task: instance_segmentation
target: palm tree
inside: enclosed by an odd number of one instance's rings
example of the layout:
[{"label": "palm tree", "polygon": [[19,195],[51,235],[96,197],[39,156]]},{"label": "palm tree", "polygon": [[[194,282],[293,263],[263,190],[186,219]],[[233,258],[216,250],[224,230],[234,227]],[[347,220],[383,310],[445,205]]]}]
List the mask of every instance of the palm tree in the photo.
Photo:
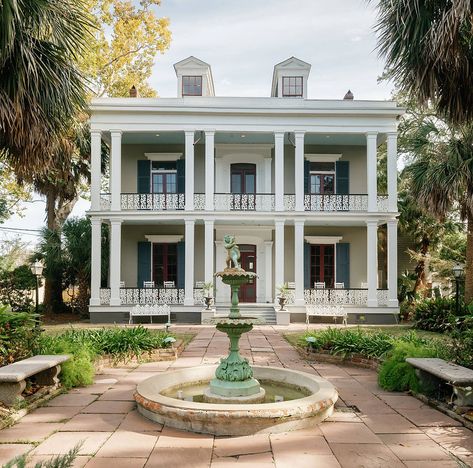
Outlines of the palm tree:
[{"label": "palm tree", "polygon": [[68,130],[72,118],[86,106],[85,92],[83,80],[75,64],[78,56],[84,49],[91,23],[83,0],[0,0],[0,155],[8,160],[19,177],[28,180],[39,171],[45,171],[54,154],[58,135]]},{"label": "palm tree", "polygon": [[412,197],[424,208],[438,219],[441,223],[458,210],[460,218],[467,223],[467,237],[465,283],[465,301],[469,304],[473,299],[473,123],[467,124],[457,127],[452,127],[437,119],[426,117],[417,122],[412,128],[412,132],[405,141],[407,150],[415,156],[411,164],[406,167],[405,171],[410,180],[409,185]]},{"label": "palm tree", "polygon": [[378,0],[378,22],[376,26],[380,54],[386,58],[387,77],[393,79],[399,87],[424,104],[434,100],[439,111],[448,116],[451,121],[457,123],[467,122],[473,118],[473,32],[473,3],[469,0],[439,0],[435,1],[415,0]]}]

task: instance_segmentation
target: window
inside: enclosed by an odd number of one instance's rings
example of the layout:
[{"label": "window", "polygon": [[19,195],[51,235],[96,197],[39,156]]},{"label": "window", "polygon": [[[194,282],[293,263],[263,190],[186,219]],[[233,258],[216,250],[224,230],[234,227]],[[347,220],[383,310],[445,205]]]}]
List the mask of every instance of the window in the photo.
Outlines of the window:
[{"label": "window", "polygon": [[151,192],[161,194],[172,194],[177,193],[177,172],[175,163],[157,162],[153,162],[151,169]]},{"label": "window", "polygon": [[153,280],[157,287],[162,287],[165,281],[173,281],[177,285],[177,244],[165,244],[153,243]]},{"label": "window", "polygon": [[334,288],[335,272],[334,260],[335,258],[335,253],[334,245],[311,245],[311,264],[310,262],[311,272],[310,276],[311,284],[311,288],[314,287],[314,283],[319,282],[324,282],[327,288]]},{"label": "window", "polygon": [[310,194],[319,195],[327,194],[327,195],[335,193],[335,164],[330,162],[312,162],[310,166]]},{"label": "window", "polygon": [[202,96],[202,76],[182,76],[182,96]]},{"label": "window", "polygon": [[256,164],[250,164],[238,163],[231,165],[231,193],[236,194],[256,194]]},{"label": "window", "polygon": [[303,97],[303,76],[292,76],[290,77],[283,77],[283,97]]}]

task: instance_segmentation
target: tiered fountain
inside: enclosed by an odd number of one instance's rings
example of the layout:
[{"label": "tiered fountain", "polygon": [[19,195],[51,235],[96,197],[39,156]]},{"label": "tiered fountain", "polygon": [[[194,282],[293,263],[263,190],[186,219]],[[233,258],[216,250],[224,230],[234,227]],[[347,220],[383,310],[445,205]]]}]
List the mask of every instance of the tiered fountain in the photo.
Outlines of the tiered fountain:
[{"label": "tiered fountain", "polygon": [[135,396],[139,411],[148,418],[171,427],[219,435],[244,435],[262,432],[281,432],[314,426],[331,414],[338,395],[334,387],[326,380],[307,373],[285,369],[262,366],[251,367],[248,361],[239,354],[239,341],[242,334],[252,330],[255,318],[241,316],[238,304],[238,293],[241,286],[257,275],[244,271],[240,265],[240,252],[233,236],[228,235],[223,238],[227,254],[226,268],[215,275],[221,278],[223,283],[231,287],[232,303],[228,317],[215,317],[214,322],[217,329],[227,334],[230,340],[229,355],[216,366],[201,366],[157,374],[139,384]]}]

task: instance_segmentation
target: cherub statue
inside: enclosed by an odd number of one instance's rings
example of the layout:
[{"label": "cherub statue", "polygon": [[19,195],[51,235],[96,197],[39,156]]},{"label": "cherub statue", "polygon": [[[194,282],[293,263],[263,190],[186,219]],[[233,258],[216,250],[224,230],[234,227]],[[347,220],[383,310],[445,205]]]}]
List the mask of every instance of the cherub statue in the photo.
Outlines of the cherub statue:
[{"label": "cherub statue", "polygon": [[241,270],[240,257],[240,251],[238,246],[235,242],[235,237],[228,234],[224,236],[224,246],[227,251],[226,266],[227,269],[233,269]]}]

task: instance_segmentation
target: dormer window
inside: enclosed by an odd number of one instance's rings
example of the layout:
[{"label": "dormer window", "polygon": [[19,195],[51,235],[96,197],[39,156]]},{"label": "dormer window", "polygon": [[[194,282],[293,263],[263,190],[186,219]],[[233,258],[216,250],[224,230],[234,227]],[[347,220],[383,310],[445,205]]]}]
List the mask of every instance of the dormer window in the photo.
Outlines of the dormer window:
[{"label": "dormer window", "polygon": [[283,93],[283,97],[303,97],[303,76],[283,76],[282,80]]},{"label": "dormer window", "polygon": [[182,96],[202,96],[202,76],[187,76],[183,75],[182,78]]}]

